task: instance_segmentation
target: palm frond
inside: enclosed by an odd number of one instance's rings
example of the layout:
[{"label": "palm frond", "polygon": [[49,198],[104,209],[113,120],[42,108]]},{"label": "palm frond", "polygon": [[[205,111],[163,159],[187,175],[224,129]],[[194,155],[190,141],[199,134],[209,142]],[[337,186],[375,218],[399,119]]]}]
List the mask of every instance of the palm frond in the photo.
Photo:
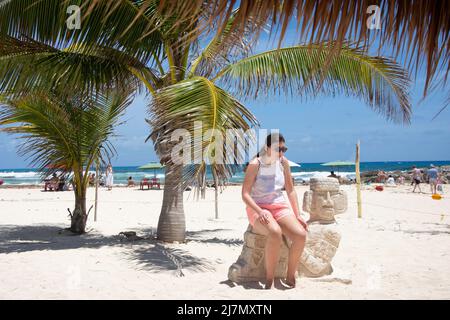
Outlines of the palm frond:
[{"label": "palm frond", "polygon": [[448,94],[448,96],[445,101],[443,107],[441,107],[441,109],[435,114],[431,120],[433,121],[434,120],[446,109],[450,106],[450,94]]},{"label": "palm frond", "polygon": [[246,97],[251,96],[255,97],[261,93],[265,94],[272,92],[276,94],[301,95],[316,95],[320,93],[335,95],[341,93],[361,98],[373,109],[391,120],[409,122],[411,111],[409,92],[410,80],[407,72],[392,60],[378,56],[372,57],[360,48],[347,43],[340,49],[339,54],[333,56],[327,69],[322,69],[329,56],[328,45],[320,44],[310,44],[278,49],[255,55],[241,60],[224,68],[216,77],[218,81],[225,83],[225,87],[235,89],[239,95]]},{"label": "palm frond", "polygon": [[[232,176],[237,169],[235,163],[242,164],[245,157],[244,151],[247,143],[253,143],[252,136],[248,137],[242,134],[249,129],[259,124],[253,114],[240,103],[226,92],[205,78],[196,76],[165,88],[159,91],[150,105],[151,118],[147,120],[152,129],[150,137],[163,164],[176,165],[172,153],[175,146],[179,148],[186,147],[190,154],[183,154],[189,164],[185,166],[181,183],[187,184],[194,183],[197,191],[204,190],[206,184],[205,177],[207,164],[211,164],[211,169],[218,178],[221,184]],[[172,135],[178,128],[189,134],[193,141],[172,141]],[[214,139],[226,138],[226,131],[236,134],[236,139],[233,144],[220,142]]]},{"label": "palm frond", "polygon": [[[66,48],[58,49],[43,43],[27,38],[19,39],[3,35],[0,39],[0,91],[5,92],[25,93],[35,89],[46,90],[57,88],[70,94],[74,92],[86,92],[90,94],[104,90],[111,89],[134,90],[143,85],[142,80],[146,82],[148,87],[157,88],[159,84],[159,78],[153,71],[137,59],[122,52],[111,48],[91,46],[88,51],[85,45],[72,44]],[[141,76],[136,78],[136,73]]]},{"label": "palm frond", "polygon": [[191,75],[198,75],[208,77],[212,75],[214,71],[219,70],[228,64],[232,62],[232,58],[236,60],[245,57],[251,51],[251,46],[256,40],[256,35],[255,31],[259,26],[258,20],[257,22],[250,18],[245,28],[245,33],[243,34],[234,27],[234,21],[238,14],[238,10],[235,10],[229,19],[226,25],[222,30],[217,32],[208,44],[196,58],[192,63],[191,70],[190,69]]},{"label": "palm frond", "polygon": [[68,172],[72,171],[79,176],[78,184],[87,185],[87,172],[96,158],[107,159],[112,155],[108,140],[118,124],[118,120],[130,102],[129,98],[122,96],[106,96],[98,94],[96,100],[76,95],[69,99],[56,97],[50,94],[35,94],[15,99],[10,99],[3,97],[0,103],[0,131],[18,135],[22,142],[18,154],[30,157],[32,167],[36,165],[45,176],[62,168]]},{"label": "palm frond", "polygon": [[[0,35],[7,35],[17,38],[26,36],[40,42],[48,44],[58,48],[63,48],[75,43],[84,43],[87,49],[92,45],[120,49],[146,64],[153,61],[154,56],[161,54],[163,38],[159,31],[160,15],[156,15],[158,1],[147,1],[143,5],[143,1],[121,0],[114,1],[104,0],[11,0],[2,2],[0,9]],[[68,28],[67,21],[69,17],[68,8],[74,5],[80,7],[81,28],[72,30]],[[146,10],[146,14],[142,14],[141,7]]]},{"label": "palm frond", "polygon": [[[240,13],[234,23],[242,33],[249,18],[255,19],[269,23],[275,28],[281,28],[280,37],[280,45],[290,22],[297,26],[299,41],[317,42],[328,41],[337,41],[337,45],[333,47],[333,54],[339,51],[347,38],[357,40],[359,44],[367,45],[375,39],[379,39],[379,48],[391,45],[394,49],[395,58],[402,56],[406,57],[405,61],[401,61],[404,66],[409,59],[411,73],[418,70],[422,64],[426,63],[426,82],[424,92],[425,96],[432,81],[439,81],[435,76],[443,69],[447,76],[450,71],[450,0],[423,1],[419,0],[301,0],[243,0],[239,1],[219,0],[208,0],[210,12],[207,24],[210,28],[219,26],[219,30],[226,28],[229,19],[234,9],[238,8]],[[178,9],[184,1],[172,0],[161,0],[161,5],[179,14],[180,20],[188,18],[190,14],[205,6],[203,0],[191,0],[189,7],[182,11]],[[372,14],[367,11],[373,5],[377,5],[380,16],[381,28],[377,30],[371,30],[367,27],[367,23]]]}]

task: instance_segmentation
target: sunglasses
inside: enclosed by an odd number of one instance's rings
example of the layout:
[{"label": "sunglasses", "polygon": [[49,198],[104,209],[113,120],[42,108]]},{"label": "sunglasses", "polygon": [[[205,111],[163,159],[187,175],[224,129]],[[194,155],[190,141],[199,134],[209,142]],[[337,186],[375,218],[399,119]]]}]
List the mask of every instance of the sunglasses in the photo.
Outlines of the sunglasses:
[{"label": "sunglasses", "polygon": [[278,152],[282,152],[284,153],[289,149],[286,147],[278,147]]}]

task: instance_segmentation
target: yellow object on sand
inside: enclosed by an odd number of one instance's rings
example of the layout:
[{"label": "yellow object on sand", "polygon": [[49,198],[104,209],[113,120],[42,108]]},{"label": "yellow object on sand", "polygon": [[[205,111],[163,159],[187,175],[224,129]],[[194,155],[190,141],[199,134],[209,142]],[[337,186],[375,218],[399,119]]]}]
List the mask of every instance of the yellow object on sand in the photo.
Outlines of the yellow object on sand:
[{"label": "yellow object on sand", "polygon": [[432,197],[434,200],[439,200],[443,197],[439,194],[433,194]]}]

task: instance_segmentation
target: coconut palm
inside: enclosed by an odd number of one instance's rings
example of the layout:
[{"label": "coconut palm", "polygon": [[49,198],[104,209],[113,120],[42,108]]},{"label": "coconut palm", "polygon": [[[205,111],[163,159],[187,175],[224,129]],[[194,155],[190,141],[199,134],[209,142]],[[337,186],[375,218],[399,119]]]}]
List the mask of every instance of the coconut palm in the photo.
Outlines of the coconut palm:
[{"label": "coconut palm", "polygon": [[63,99],[49,93],[40,93],[13,99],[2,98],[0,102],[0,130],[4,132],[18,134],[23,141],[20,150],[21,154],[30,156],[32,165],[36,165],[46,177],[56,171],[63,171],[63,175],[67,178],[69,174],[73,173],[71,179],[75,196],[75,205],[71,214],[71,223],[70,230],[75,233],[80,234],[85,232],[87,218],[89,213],[86,206],[86,194],[89,181],[89,170],[95,161],[106,162],[115,151],[109,140],[112,136],[120,116],[130,101],[118,95],[107,97],[100,94],[94,99],[77,96],[69,99]]},{"label": "coconut palm", "polygon": [[[18,19],[10,19],[7,32],[0,35],[0,90],[16,94],[39,88],[75,88],[81,92],[94,93],[99,90],[115,88],[131,90],[146,88],[150,95],[148,121],[153,131],[149,136],[162,163],[166,165],[166,181],[160,218],[158,224],[158,238],[165,241],[185,241],[185,226],[183,204],[183,191],[186,184],[194,182],[198,190],[204,190],[206,166],[209,160],[214,178],[221,184],[235,172],[234,162],[240,163],[245,156],[241,151],[234,152],[234,146],[243,147],[254,139],[238,134],[234,145],[226,145],[222,153],[233,154],[232,163],[218,163],[214,157],[222,151],[212,143],[215,138],[211,133],[215,130],[222,136],[229,130],[244,132],[258,125],[256,118],[239,100],[255,98],[260,94],[288,94],[300,96],[343,93],[362,99],[372,108],[392,120],[409,121],[410,107],[408,92],[409,80],[407,72],[393,61],[382,57],[370,57],[364,49],[349,42],[340,43],[339,54],[329,54],[335,51],[335,42],[305,44],[254,54],[249,49],[254,38],[244,36],[253,34],[260,21],[250,19],[243,32],[232,27],[239,12],[234,12],[226,25],[208,41],[210,33],[205,32],[205,38],[198,37],[198,24],[207,19],[208,9],[194,16],[188,21],[176,19],[176,14],[165,15],[158,1],[116,1],[113,9],[109,1],[85,1],[85,6],[90,9],[84,16],[82,29],[70,32],[60,25],[64,23],[65,1],[40,0],[31,13],[26,5],[15,7],[17,1],[11,0],[0,12],[0,18],[7,12]],[[200,131],[203,137],[186,143],[195,158],[200,156],[200,162],[185,167],[173,161],[171,152],[180,145],[170,139],[175,130],[184,129],[192,137],[198,128],[197,123],[201,123]],[[55,18],[49,22],[36,12],[42,3],[48,3]],[[203,50],[198,49],[203,42],[207,43]],[[30,5],[36,2],[29,0],[22,0]],[[205,153],[209,155],[208,159],[201,157]]]},{"label": "coconut palm", "polygon": [[[191,20],[202,12],[207,11],[206,23],[198,24],[197,29],[209,28],[213,26],[221,30],[226,27],[234,9],[240,9],[232,27],[243,34],[249,19],[268,22],[275,28],[280,30],[280,45],[289,24],[297,26],[299,38],[309,42],[336,41],[335,49],[339,51],[346,38],[357,39],[359,43],[367,45],[378,37],[380,48],[387,45],[392,46],[396,57],[402,52],[411,70],[415,71],[425,62],[426,68],[425,96],[433,79],[437,81],[436,85],[444,87],[450,70],[450,0],[432,0],[428,1],[416,0],[344,0],[224,0],[192,0],[188,1],[170,0],[160,0],[159,9],[167,14],[176,13],[178,23]],[[374,30],[367,27],[367,23],[370,18],[378,18],[379,28]],[[103,0],[94,0],[89,3],[93,8],[106,6]],[[122,10],[114,2],[106,9],[110,12]],[[141,7],[150,6],[155,0],[140,0]],[[442,79],[434,76],[442,71],[446,76]],[[261,31],[263,25],[261,24],[255,31]],[[375,13],[374,4],[379,8]]]}]

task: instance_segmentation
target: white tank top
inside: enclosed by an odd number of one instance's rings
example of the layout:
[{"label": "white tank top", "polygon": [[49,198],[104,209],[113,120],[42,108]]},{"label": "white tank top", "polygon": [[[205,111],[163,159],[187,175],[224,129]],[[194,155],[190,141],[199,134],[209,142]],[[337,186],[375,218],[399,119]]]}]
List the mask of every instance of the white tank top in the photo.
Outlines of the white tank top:
[{"label": "white tank top", "polygon": [[283,168],[281,159],[277,159],[273,164],[269,165],[264,164],[258,157],[259,169],[254,183],[251,190],[250,194],[255,203],[260,204],[266,204],[277,203],[286,201],[283,195],[282,190],[285,186],[285,182]]}]

